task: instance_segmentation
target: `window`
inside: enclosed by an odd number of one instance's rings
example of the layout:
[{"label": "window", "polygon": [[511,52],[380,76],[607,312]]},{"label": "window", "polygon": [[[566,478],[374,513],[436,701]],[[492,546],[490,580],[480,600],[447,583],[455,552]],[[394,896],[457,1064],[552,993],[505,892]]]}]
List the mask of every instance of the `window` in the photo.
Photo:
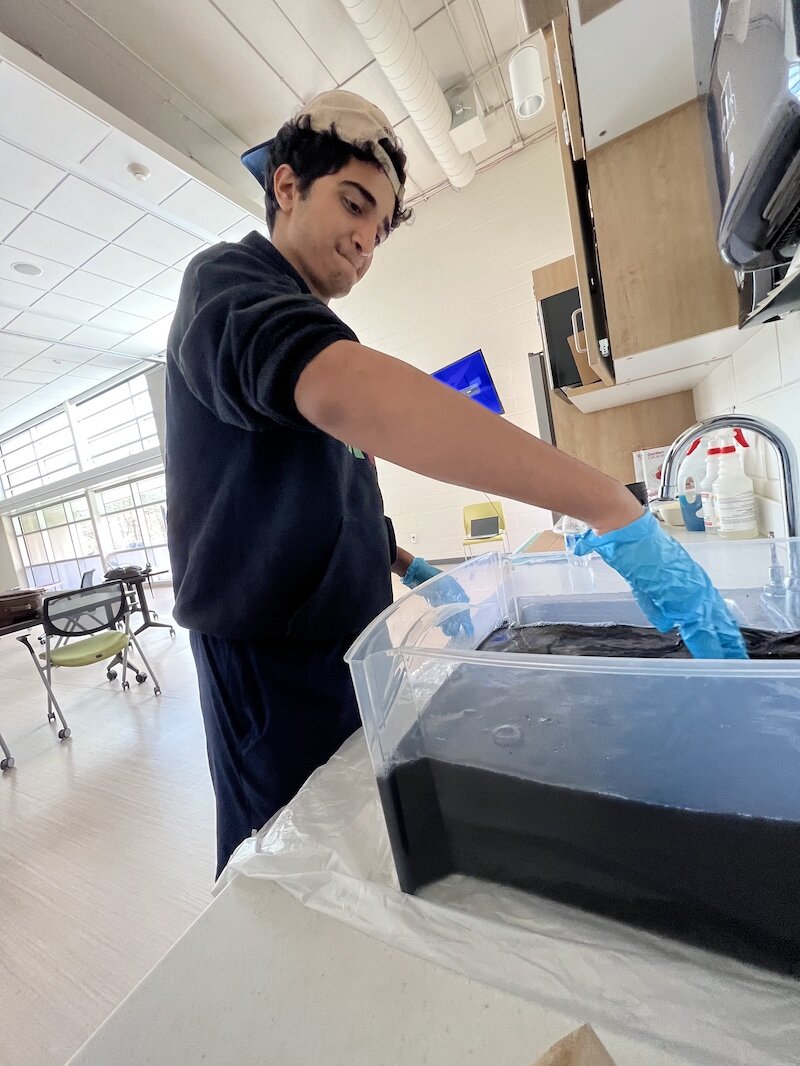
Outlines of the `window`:
[{"label": "window", "polygon": [[66,413],[62,412],[5,439],[0,444],[0,482],[4,496],[8,498],[52,483],[79,471],[78,457],[71,429]]},{"label": "window", "polygon": [[110,566],[151,565],[154,570],[169,570],[169,560],[167,548],[165,479],[163,473],[154,476],[100,490],[96,494],[99,516],[98,525],[104,553]]},{"label": "window", "polygon": [[86,496],[82,495],[21,513],[11,519],[28,580],[33,587],[56,584],[65,589],[78,587],[85,572],[94,570],[97,579],[101,578],[102,566],[95,530]]},{"label": "window", "polygon": [[114,461],[157,446],[158,442],[151,400],[145,374],[139,376],[78,405],[76,409],[76,419],[86,443],[90,461],[93,466]]}]

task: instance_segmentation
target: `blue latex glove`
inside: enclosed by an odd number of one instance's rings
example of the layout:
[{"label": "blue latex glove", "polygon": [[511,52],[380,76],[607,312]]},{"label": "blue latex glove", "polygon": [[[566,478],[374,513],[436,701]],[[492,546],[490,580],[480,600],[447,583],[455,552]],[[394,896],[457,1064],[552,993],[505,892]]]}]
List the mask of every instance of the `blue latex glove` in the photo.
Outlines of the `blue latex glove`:
[{"label": "blue latex glove", "polygon": [[629,525],[601,536],[590,531],[577,538],[575,554],[581,557],[595,551],[628,582],[641,609],[654,626],[662,633],[677,628],[687,648],[696,659],[748,659],[747,652],[739,628],[705,572],[675,539],[664,533],[652,513],[648,512]]},{"label": "blue latex glove", "polygon": [[[470,602],[466,592],[454,578],[448,576],[431,588],[422,592],[430,606],[437,606],[448,603]],[[403,585],[409,588],[416,588],[442,572],[420,557],[414,557],[402,581]],[[446,636],[452,638],[458,636],[462,628],[466,636],[473,636],[474,630],[468,610],[445,619],[440,626]]]}]

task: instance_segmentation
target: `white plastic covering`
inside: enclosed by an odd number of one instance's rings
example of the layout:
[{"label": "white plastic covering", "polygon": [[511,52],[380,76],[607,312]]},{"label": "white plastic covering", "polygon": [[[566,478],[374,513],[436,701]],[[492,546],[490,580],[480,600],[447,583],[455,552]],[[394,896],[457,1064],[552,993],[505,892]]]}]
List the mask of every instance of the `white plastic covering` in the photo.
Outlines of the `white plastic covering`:
[{"label": "white plastic covering", "polygon": [[518,891],[453,876],[412,897],[399,892],[373,772],[361,732],[357,734],[323,767],[313,775],[295,799],[257,836],[239,846],[217,887],[239,874],[274,880],[309,907],[347,923],[391,945],[465,975],[604,1028],[621,1032],[672,1053],[681,1066],[796,1066],[800,1059],[800,984]]}]

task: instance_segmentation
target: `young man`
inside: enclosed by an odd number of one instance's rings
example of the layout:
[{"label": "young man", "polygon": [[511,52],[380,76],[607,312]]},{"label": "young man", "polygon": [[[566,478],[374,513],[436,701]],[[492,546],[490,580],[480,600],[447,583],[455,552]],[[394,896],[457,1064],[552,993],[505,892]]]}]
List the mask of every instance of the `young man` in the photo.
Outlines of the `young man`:
[{"label": "young man", "polygon": [[[366,273],[380,244],[409,214],[403,207],[406,158],[384,114],[355,94],[335,90],[316,98],[270,142],[244,155],[245,163],[264,185],[271,242],[254,231],[237,244],[219,244],[197,255],[187,267],[169,341],[167,365],[167,480],[169,540],[176,596],[175,619],[191,631],[217,809],[218,871],[238,843],[272,816],[360,724],[344,653],[356,635],[391,601],[390,569],[413,588],[438,571],[395,545],[391,523],[384,516],[372,454],[433,477],[573,515],[593,526],[580,550],[596,550],[627,579],[653,624],[668,629],[677,624],[695,655],[744,657],[742,637],[704,573],[665,535],[624,486],[549,446],[399,360],[364,347],[327,304],[347,294]],[[448,594],[457,600],[462,592],[453,581]],[[468,614],[455,627],[470,632]]]}]

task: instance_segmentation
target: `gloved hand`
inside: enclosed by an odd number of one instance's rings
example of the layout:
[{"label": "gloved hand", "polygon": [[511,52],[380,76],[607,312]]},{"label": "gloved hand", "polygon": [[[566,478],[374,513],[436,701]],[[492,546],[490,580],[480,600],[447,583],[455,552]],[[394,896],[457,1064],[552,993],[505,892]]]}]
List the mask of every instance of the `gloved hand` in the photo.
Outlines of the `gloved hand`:
[{"label": "gloved hand", "polygon": [[[454,578],[447,576],[430,589],[422,592],[430,606],[437,606],[448,603],[470,602],[466,592]],[[420,557],[415,557],[402,580],[403,585],[409,588],[415,588],[442,572]],[[462,628],[466,636],[473,636],[474,630],[468,610],[448,618],[441,623],[441,628],[447,637],[452,638],[458,636]]]},{"label": "gloved hand", "polygon": [[576,540],[575,555],[583,556],[595,551],[628,582],[642,611],[661,633],[677,627],[686,646],[695,658],[748,659],[747,652],[739,628],[705,572],[675,539],[664,533],[652,513],[646,512],[642,517],[621,528],[600,536],[589,530]]}]

